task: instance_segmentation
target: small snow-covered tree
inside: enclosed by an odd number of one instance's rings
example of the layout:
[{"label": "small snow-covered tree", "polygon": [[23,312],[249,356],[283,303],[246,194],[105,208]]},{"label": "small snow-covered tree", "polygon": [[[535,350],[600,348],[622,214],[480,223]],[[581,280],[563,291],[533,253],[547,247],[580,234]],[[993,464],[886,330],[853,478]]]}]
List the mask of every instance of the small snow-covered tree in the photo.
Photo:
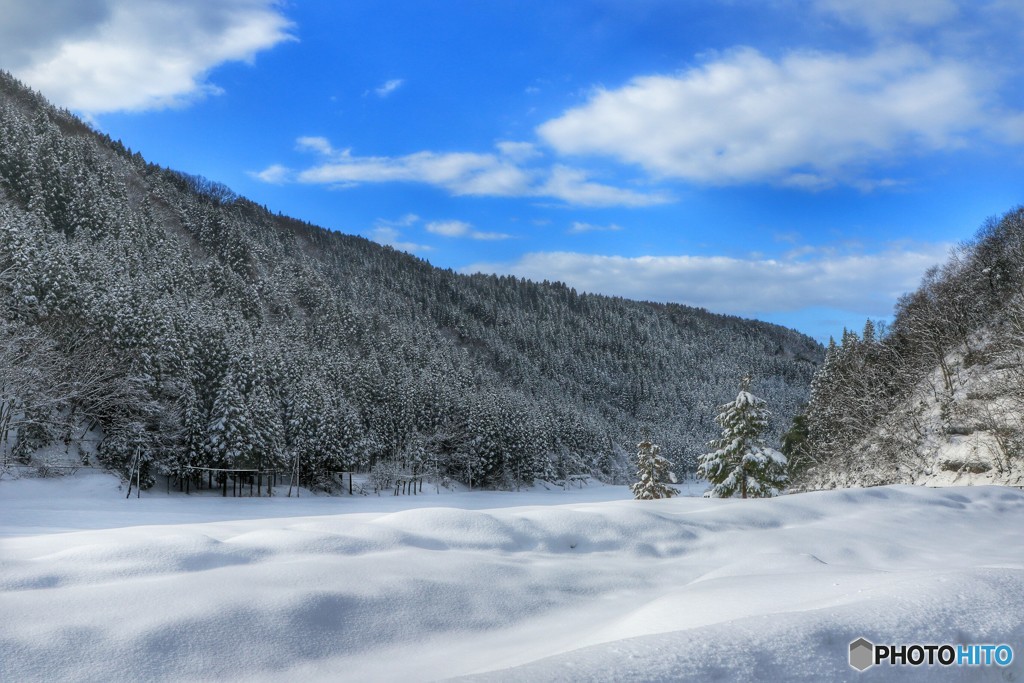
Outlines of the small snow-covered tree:
[{"label": "small snow-covered tree", "polygon": [[722,436],[708,443],[714,450],[701,456],[697,471],[698,476],[703,477],[713,485],[709,493],[714,497],[730,497],[738,493],[743,497],[771,497],[787,483],[786,458],[780,451],[764,446],[761,435],[766,428],[769,414],[765,407],[765,402],[748,391],[749,378],[745,378],[739,393],[734,401],[720,406],[716,421],[722,427]]},{"label": "small snow-covered tree", "polygon": [[645,440],[638,444],[637,463],[637,481],[631,485],[631,489],[636,499],[646,500],[672,497],[680,491],[667,483],[673,479],[667,460],[659,455],[660,447]]}]

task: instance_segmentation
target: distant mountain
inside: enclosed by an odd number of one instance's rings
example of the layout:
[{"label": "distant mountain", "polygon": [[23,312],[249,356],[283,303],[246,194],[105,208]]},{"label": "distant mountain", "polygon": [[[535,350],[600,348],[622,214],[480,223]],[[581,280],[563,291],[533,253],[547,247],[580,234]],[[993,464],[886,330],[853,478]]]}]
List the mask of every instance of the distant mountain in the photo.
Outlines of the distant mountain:
[{"label": "distant mountain", "polygon": [[482,275],[464,276],[358,237],[343,235],[272,213],[219,184],[155,166],[2,73],[0,84],[0,464],[41,459],[49,452],[99,462],[125,472],[137,456],[145,479],[164,472],[179,480],[195,475],[194,466],[289,469],[297,457],[305,484],[327,486],[332,471],[371,467],[382,480],[402,468],[494,487],[582,473],[618,481],[630,476],[633,445],[646,436],[679,466],[688,467],[715,434],[715,407],[731,398],[745,373],[773,411],[772,434],[778,436],[807,397],[810,380],[823,355],[820,345],[793,330],[695,309],[582,294],[561,284]]},{"label": "distant mountain", "polygon": [[977,483],[1024,484],[1024,207],[1019,207],[986,223],[972,240],[959,246],[944,265],[930,269],[917,290],[900,298],[892,327],[879,332],[870,323],[862,335],[847,331],[839,344],[830,344],[822,370],[815,378],[806,420],[808,439],[800,448],[806,468],[798,479],[810,488],[891,483]]}]

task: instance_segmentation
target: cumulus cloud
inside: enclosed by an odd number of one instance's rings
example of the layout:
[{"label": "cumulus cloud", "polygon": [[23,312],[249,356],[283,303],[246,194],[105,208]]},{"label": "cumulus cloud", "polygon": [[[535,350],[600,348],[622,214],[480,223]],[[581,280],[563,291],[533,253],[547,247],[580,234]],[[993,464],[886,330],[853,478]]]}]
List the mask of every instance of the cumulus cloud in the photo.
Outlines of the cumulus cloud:
[{"label": "cumulus cloud", "polygon": [[95,27],[109,19],[112,5],[106,0],[50,0],[46,2],[26,2],[22,0],[0,0],[0,16],[4,17],[0,24],[0,54],[8,68],[22,68],[35,59],[58,50],[62,41],[69,40],[79,40],[88,35]]},{"label": "cumulus cloud", "polygon": [[719,256],[652,256],[630,257],[561,252],[528,253],[512,263],[478,263],[462,271],[511,274],[536,280],[558,280],[583,291],[643,300],[665,301],[703,307],[716,312],[752,316],[822,307],[845,310],[872,317],[888,316],[899,295],[916,287],[927,268],[944,260],[950,244],[900,244],[876,253],[867,253],[814,248],[796,249],[781,258],[738,258]]},{"label": "cumulus cloud", "polygon": [[793,52],[774,60],[751,48],[738,49],[679,74],[636,77],[620,89],[596,89],[585,104],[539,126],[538,133],[552,148],[565,155],[602,155],[641,166],[654,176],[711,184],[770,182],[817,190],[838,183],[875,182],[860,176],[865,165],[911,154],[962,147],[976,132],[999,137],[1019,128],[1018,113],[1000,113],[992,104],[995,82],[990,75],[963,62],[936,58],[915,47],[885,47],[863,56],[815,52]]},{"label": "cumulus cloud", "polygon": [[[499,153],[447,152],[422,151],[402,156],[356,156],[350,149],[338,150],[324,137],[300,137],[296,144],[298,149],[314,153],[323,158],[321,162],[287,177],[297,182],[347,187],[355,184],[399,182],[421,183],[441,188],[456,196],[524,197],[552,198],[580,206],[647,206],[671,201],[671,197],[662,193],[642,192],[596,182],[583,171],[558,164],[550,168],[523,163],[538,154],[530,143],[508,142],[498,143]],[[250,175],[273,182],[281,182],[286,176],[277,164]],[[499,233],[492,233],[490,239],[498,239]]]},{"label": "cumulus cloud", "polygon": [[52,0],[30,3],[19,0],[0,0],[0,60],[12,73],[60,105],[91,114],[121,110],[134,111],[181,105],[198,97],[219,92],[219,88],[207,80],[208,71],[227,61],[251,61],[258,52],[293,38],[290,23],[281,13],[276,0],[146,0]]}]

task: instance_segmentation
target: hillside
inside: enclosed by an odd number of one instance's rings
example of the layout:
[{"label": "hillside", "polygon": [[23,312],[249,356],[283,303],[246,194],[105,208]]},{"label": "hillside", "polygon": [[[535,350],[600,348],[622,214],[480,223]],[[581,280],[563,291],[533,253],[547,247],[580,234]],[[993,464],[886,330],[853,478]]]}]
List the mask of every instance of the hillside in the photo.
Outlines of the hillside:
[{"label": "hillside", "polygon": [[163,472],[180,484],[201,466],[289,470],[297,457],[305,485],[327,486],[332,471],[373,468],[383,481],[399,470],[436,473],[479,486],[502,487],[581,472],[619,481],[629,474],[628,458],[640,436],[656,440],[679,467],[689,467],[714,433],[715,406],[731,398],[743,374],[753,374],[753,390],[768,401],[774,414],[770,437],[778,437],[806,397],[822,348],[793,330],[695,309],[581,294],[558,283],[536,283],[509,277],[455,274],[384,246],[275,214],[216,183],[153,165],[3,74],[0,83],[0,467],[39,463],[46,453],[126,471],[138,456],[145,482]]},{"label": "hillside", "polygon": [[861,336],[848,331],[840,343],[829,346],[821,372],[815,377],[807,418],[810,438],[802,450],[808,467],[802,476],[803,484],[812,488],[890,483],[947,484],[1024,484],[1024,274],[1024,206],[986,223],[973,239],[959,246],[945,264],[928,272],[918,290],[901,297],[892,326],[877,332],[870,323]]}]

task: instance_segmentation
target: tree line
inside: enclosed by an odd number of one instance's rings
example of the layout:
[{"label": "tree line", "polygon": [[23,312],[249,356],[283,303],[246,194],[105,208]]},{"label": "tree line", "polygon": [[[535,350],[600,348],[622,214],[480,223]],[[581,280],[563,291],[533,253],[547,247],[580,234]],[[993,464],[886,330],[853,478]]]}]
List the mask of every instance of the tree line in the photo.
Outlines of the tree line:
[{"label": "tree line", "polygon": [[[1024,411],[1024,207],[1018,207],[997,218],[988,219],[972,239],[956,246],[945,263],[927,270],[918,289],[899,298],[891,325],[877,325],[869,320],[861,333],[845,330],[839,342],[830,341],[822,367],[813,380],[809,403],[788,434],[788,453],[805,485],[816,486],[845,473],[864,483],[908,482],[919,472],[932,466],[927,441],[984,431],[993,435],[998,452],[994,457],[995,467],[1007,471],[1020,466],[1024,429],[1019,417]],[[975,371],[985,369],[987,381],[982,392],[972,383]],[[934,404],[939,414],[933,417],[926,412]]]}]

